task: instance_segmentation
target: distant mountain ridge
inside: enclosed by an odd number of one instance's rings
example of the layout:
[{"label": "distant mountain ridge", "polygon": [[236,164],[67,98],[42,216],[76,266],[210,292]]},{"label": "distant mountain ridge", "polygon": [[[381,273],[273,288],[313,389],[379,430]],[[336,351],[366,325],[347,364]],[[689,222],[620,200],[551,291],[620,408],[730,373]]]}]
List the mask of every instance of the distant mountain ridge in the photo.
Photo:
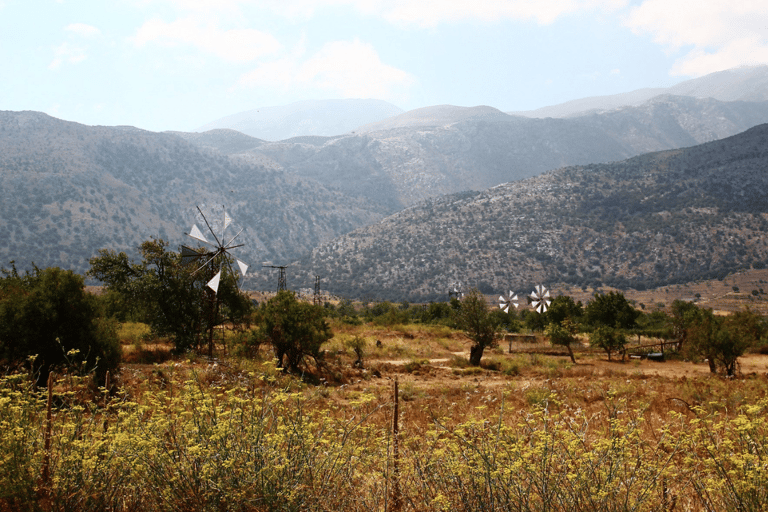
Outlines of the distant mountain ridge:
[{"label": "distant mountain ridge", "polygon": [[320,100],[296,102],[285,106],[262,107],[231,115],[208,123],[195,130],[201,132],[217,129],[232,129],[253,137],[270,141],[278,141],[300,136],[333,136],[347,133],[362,125],[378,121],[400,114],[402,109],[384,101],[368,99],[341,99],[339,100]]},{"label": "distant mountain ridge", "polygon": [[379,206],[328,189],[319,183],[229,158],[217,152],[203,150],[170,133],[154,133],[127,127],[92,127],[59,120],[38,112],[0,112],[0,238],[0,266],[5,267],[14,259],[20,268],[58,266],[84,272],[88,267],[88,260],[102,247],[135,255],[138,244],[152,237],[162,237],[174,247],[195,242],[184,235],[198,219],[196,205],[203,205],[203,211],[226,209],[238,227],[244,228],[242,239],[245,245],[238,256],[256,268],[263,261],[285,262],[299,257],[321,242],[380,219],[386,211]]},{"label": "distant mountain ridge", "polygon": [[178,134],[193,143],[211,149],[220,148],[223,153],[262,166],[318,181],[327,186],[380,204],[392,212],[427,199],[464,190],[481,190],[506,182],[527,178],[548,170],[569,165],[615,161],[648,152],[690,146],[736,134],[758,124],[768,122],[768,102],[727,102],[663,94],[638,106],[562,119],[540,119],[511,116],[491,107],[436,106],[407,112],[386,120],[360,127],[355,133],[332,137],[305,137],[270,143],[256,139],[241,140],[235,133],[217,131],[198,134]]},{"label": "distant mountain ridge", "polygon": [[316,274],[322,277],[322,288],[346,296],[415,301],[444,300],[449,284],[458,281],[487,293],[530,290],[537,284],[565,283],[593,287],[643,288],[722,276],[734,270],[766,267],[768,259],[768,123],[729,138],[684,149],[653,153],[614,163],[567,167],[521,181],[505,184],[480,192],[466,192],[433,199],[406,209],[371,226],[361,228],[316,248],[310,256],[291,266],[292,284],[297,287],[308,286]]},{"label": "distant mountain ridge", "polygon": [[620,94],[582,98],[529,111],[515,111],[508,114],[539,118],[552,117],[558,118],[584,114],[590,111],[605,111],[628,106],[637,106],[657,96],[665,94],[698,98],[710,98],[722,101],[744,101],[757,102],[768,101],[768,66],[754,66],[730,69],[709,74],[705,76],[685,81],[674,86],[663,88],[646,88]]}]

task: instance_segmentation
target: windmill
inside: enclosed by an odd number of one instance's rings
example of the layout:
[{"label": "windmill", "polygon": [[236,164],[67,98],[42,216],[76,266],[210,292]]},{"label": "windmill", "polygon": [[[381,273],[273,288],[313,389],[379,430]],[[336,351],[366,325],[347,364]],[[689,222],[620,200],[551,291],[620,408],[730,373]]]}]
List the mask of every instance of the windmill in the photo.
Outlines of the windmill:
[{"label": "windmill", "polygon": [[514,306],[516,310],[518,307],[518,296],[511,291],[510,291],[506,298],[503,294],[499,296],[499,307],[504,313],[509,313],[510,306]]},{"label": "windmill", "polygon": [[[197,224],[193,224],[188,236],[206,245],[201,251],[182,245],[181,250],[181,258],[182,264],[188,266],[193,264],[200,265],[192,272],[193,276],[202,270],[207,268],[211,277],[206,284],[212,294],[211,301],[209,331],[209,357],[213,357],[213,325],[218,314],[219,304],[218,289],[225,264],[233,276],[237,275],[232,268],[231,259],[235,260],[242,275],[246,275],[248,265],[238,259],[232,257],[229,251],[243,246],[245,244],[234,244],[236,240],[242,232],[244,228],[227,241],[226,236],[226,229],[233,222],[227,213],[223,211],[223,221],[220,234],[218,236],[198,205],[197,209],[214,241],[209,241],[203,232],[198,228]],[[239,291],[236,279],[235,284]]]},{"label": "windmill", "polygon": [[449,287],[448,295],[450,300],[454,298],[458,300],[462,299],[464,295],[462,285],[459,281],[452,283]]},{"label": "windmill", "polygon": [[543,313],[547,311],[548,308],[551,303],[551,299],[549,290],[542,285],[536,285],[535,289],[529,297],[533,308],[539,313]]}]

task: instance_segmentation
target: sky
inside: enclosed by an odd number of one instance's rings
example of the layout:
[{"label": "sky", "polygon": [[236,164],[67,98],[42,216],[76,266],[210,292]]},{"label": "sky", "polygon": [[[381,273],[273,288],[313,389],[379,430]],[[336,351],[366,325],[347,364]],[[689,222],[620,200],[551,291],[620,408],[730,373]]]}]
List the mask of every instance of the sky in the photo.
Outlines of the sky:
[{"label": "sky", "polygon": [[191,131],[218,118],[261,107],[280,106],[303,100],[370,98],[385,100],[405,110],[444,104],[463,106],[489,105],[506,112],[530,110],[579,98],[621,93],[647,87],[664,87],[723,69],[768,63],[768,3],[764,0],[171,0],[0,0],[0,110],[32,110],[88,125],[128,125],[154,131]]}]

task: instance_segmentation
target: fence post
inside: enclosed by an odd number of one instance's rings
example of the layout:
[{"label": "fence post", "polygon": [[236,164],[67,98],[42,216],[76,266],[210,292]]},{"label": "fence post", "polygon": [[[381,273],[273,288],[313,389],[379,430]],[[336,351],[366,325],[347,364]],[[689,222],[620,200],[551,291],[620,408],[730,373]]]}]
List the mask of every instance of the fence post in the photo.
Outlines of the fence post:
[{"label": "fence post", "polygon": [[399,459],[399,383],[396,376],[394,384],[394,394],[393,396],[394,408],[392,428],[393,440],[393,453],[392,482],[392,498],[388,512],[395,512],[399,511],[401,507]]}]

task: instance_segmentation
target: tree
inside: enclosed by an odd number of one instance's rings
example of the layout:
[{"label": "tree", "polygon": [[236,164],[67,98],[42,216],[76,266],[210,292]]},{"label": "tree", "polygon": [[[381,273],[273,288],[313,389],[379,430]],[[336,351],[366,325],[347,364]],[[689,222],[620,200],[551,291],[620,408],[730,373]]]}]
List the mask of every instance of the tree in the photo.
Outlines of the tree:
[{"label": "tree", "polygon": [[614,292],[612,291],[607,294],[595,294],[593,300],[588,303],[585,309],[586,322],[595,327],[602,325],[622,329],[632,329],[635,325],[640,312],[634,309],[621,292]]},{"label": "tree", "polygon": [[551,344],[556,345],[564,346],[567,348],[571,361],[575,364],[576,362],[571,345],[577,341],[575,335],[577,331],[576,326],[569,318],[565,318],[561,323],[550,323],[545,330]]},{"label": "tree", "polygon": [[149,324],[155,335],[172,337],[177,353],[199,344],[199,334],[207,331],[213,326],[220,324],[227,318],[238,324],[251,310],[250,300],[237,290],[236,279],[225,266],[215,300],[223,307],[214,313],[209,290],[205,284],[211,278],[202,271],[192,276],[192,269],[182,265],[180,254],[168,250],[166,241],[152,239],[141,244],[142,263],[133,263],[123,252],[119,253],[109,250],[100,250],[98,256],[90,259],[91,268],[87,274],[106,284],[112,313],[122,319],[126,317]]},{"label": "tree", "polygon": [[610,362],[612,352],[623,351],[627,343],[626,336],[620,331],[611,327],[605,326],[599,326],[590,335],[590,344],[602,348],[607,354]]},{"label": "tree", "polygon": [[85,292],[83,277],[71,271],[53,267],[42,270],[36,267],[33,271],[21,276],[12,264],[12,269],[0,271],[4,276],[0,281],[0,359],[8,363],[16,364],[26,361],[29,356],[37,356],[34,361],[35,369],[41,370],[37,381],[44,384],[51,369],[57,365],[75,360],[84,372],[92,372],[100,382],[108,371],[114,372],[118,367],[121,355],[115,325],[100,317],[96,297]]},{"label": "tree", "polygon": [[274,297],[261,305],[258,314],[260,323],[259,336],[270,343],[273,347],[278,363],[278,367],[294,372],[298,372],[303,359],[308,356],[313,358],[317,364],[321,358],[321,346],[333,336],[329,325],[325,319],[325,311],[322,306],[301,302],[297,300],[293,291],[282,290]]},{"label": "tree", "polygon": [[765,327],[760,316],[748,309],[727,317],[718,317],[714,315],[711,309],[702,309],[694,306],[694,309],[687,308],[684,317],[684,329],[685,351],[692,355],[707,358],[711,372],[716,373],[720,368],[728,377],[736,374],[738,358],[744,354],[746,350],[765,334]]},{"label": "tree", "polygon": [[496,336],[499,328],[498,319],[490,313],[484,297],[477,289],[473,289],[463,297],[454,313],[454,320],[457,328],[464,331],[466,335],[473,343],[470,349],[469,363],[474,366],[479,366],[485,348],[495,346],[497,342]]},{"label": "tree", "polygon": [[544,323],[547,325],[551,323],[561,324],[565,319],[569,319],[574,323],[578,323],[584,313],[584,309],[581,302],[575,302],[572,297],[565,295],[560,295],[555,297],[546,312],[542,313]]}]

